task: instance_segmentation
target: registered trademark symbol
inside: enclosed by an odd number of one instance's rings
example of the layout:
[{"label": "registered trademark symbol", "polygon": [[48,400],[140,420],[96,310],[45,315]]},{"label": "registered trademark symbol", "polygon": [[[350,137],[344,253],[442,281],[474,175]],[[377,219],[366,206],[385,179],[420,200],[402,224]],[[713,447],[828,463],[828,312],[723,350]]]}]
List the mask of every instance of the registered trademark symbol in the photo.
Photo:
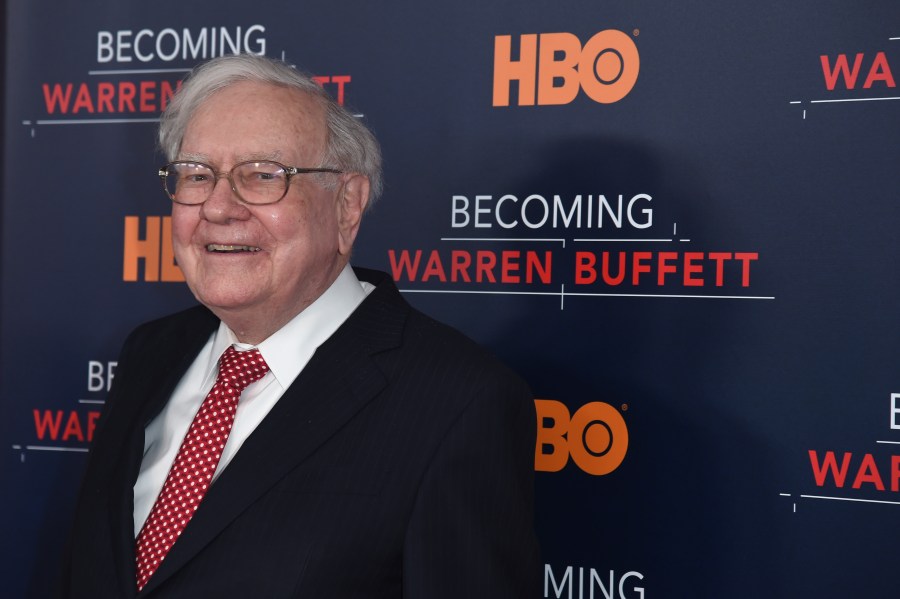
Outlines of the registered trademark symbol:
[{"label": "registered trademark symbol", "polygon": [[641,31],[637,28],[636,27],[633,31],[633,35],[636,37],[639,36],[640,32]]},{"label": "registered trademark symbol", "polygon": [[628,410],[628,405],[629,404],[625,403],[623,405],[622,403],[621,409],[623,412]]}]

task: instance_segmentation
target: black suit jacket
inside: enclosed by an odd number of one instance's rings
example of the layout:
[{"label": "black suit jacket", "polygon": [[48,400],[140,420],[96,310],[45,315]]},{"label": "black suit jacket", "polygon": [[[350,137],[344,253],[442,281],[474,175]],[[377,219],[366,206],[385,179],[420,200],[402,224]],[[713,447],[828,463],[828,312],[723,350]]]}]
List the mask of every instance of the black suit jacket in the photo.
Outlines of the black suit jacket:
[{"label": "black suit jacket", "polygon": [[[535,415],[530,393],[522,381],[465,337],[411,309],[385,274],[358,270],[360,278],[377,284],[369,296],[315,355],[215,482],[177,542],[139,597],[371,598],[522,598],[539,596],[540,569],[533,529],[533,470]],[[144,428],[168,400],[174,388],[218,324],[216,317],[200,306],[137,328],[125,343],[105,411],[95,435],[79,500],[64,579],[65,596],[83,598],[135,597],[133,487],[142,459]]]}]

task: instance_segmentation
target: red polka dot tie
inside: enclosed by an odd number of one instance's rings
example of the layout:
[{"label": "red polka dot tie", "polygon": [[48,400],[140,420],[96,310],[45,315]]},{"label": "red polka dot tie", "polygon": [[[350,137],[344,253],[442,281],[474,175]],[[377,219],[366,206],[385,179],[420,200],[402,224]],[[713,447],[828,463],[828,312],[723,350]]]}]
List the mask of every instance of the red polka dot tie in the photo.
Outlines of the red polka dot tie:
[{"label": "red polka dot tie", "polygon": [[220,359],[217,380],[196,414],[184,439],[161,491],[136,541],[137,589],[141,590],[155,572],[193,515],[207,491],[232,427],[240,395],[247,386],[263,377],[269,369],[258,350],[240,352],[229,346]]}]

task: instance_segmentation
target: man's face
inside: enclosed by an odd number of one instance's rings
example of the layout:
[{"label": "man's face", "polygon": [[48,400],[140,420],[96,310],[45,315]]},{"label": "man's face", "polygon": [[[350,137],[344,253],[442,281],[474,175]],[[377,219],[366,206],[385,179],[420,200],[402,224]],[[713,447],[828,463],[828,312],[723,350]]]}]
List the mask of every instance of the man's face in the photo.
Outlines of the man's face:
[{"label": "man's face", "polygon": [[[334,174],[334,190],[325,190],[313,174],[301,174],[292,178],[287,195],[278,203],[260,206],[248,205],[238,199],[226,178],[219,179],[211,196],[202,205],[173,205],[172,219],[175,256],[194,295],[229,325],[243,342],[259,343],[315,300],[332,282],[348,259],[347,227],[339,198],[343,192],[347,176]],[[256,159],[274,160],[288,166],[320,167],[327,135],[323,108],[313,99],[297,91],[254,82],[240,82],[215,93],[193,114],[183,138],[179,158],[204,162],[219,172],[228,172],[236,163]],[[357,221],[353,226],[349,241],[355,236]]]}]

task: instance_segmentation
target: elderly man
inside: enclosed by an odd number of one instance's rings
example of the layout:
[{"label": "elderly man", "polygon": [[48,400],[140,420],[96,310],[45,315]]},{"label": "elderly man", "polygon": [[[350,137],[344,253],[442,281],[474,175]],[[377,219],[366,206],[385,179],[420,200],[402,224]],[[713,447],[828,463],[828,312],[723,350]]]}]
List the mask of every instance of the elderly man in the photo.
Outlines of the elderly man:
[{"label": "elderly man", "polygon": [[159,171],[171,200],[175,256],[200,306],[139,327],[126,339],[103,419],[96,433],[77,509],[64,581],[65,595],[72,597],[449,598],[522,598],[538,596],[539,565],[532,526],[535,411],[525,384],[467,338],[410,308],[386,274],[347,265],[364,210],[380,191],[380,153],[373,135],[311,80],[282,63],[256,56],[232,56],[214,60],[194,70],[160,121],[160,144],[171,162]]}]

